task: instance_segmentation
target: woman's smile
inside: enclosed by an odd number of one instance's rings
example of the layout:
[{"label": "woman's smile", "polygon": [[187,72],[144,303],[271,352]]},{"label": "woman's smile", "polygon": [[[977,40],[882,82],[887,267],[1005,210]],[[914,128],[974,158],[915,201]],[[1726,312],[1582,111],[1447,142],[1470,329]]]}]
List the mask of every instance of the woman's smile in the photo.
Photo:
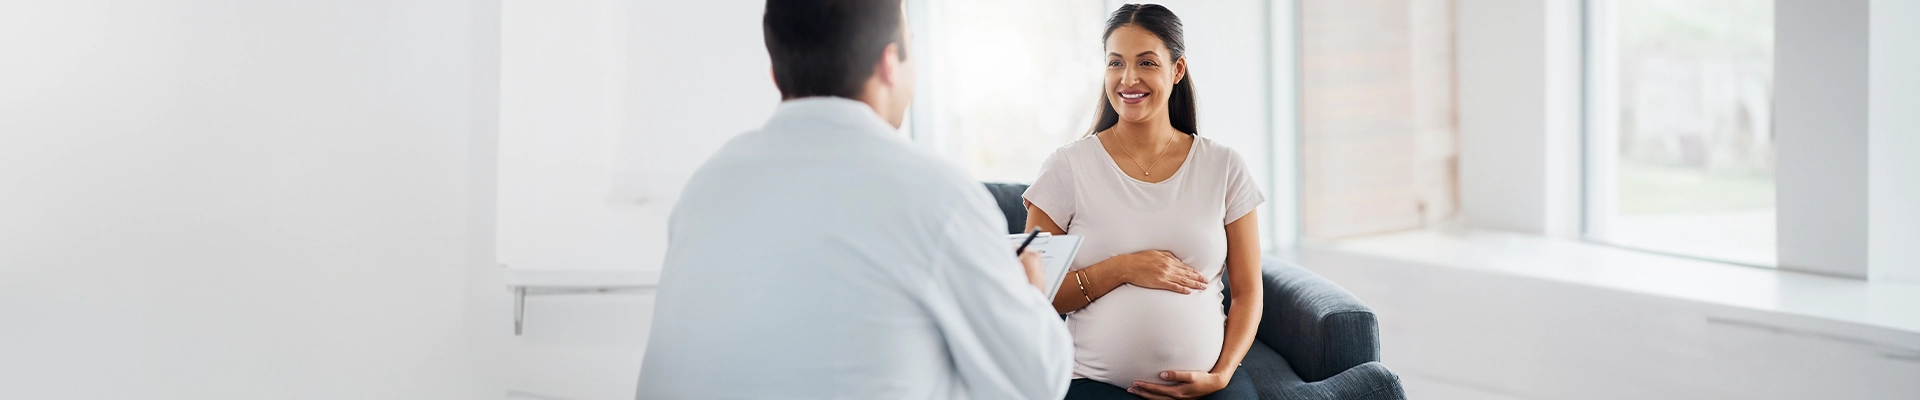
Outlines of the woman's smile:
[{"label": "woman's smile", "polygon": [[1118,92],[1119,96],[1124,104],[1138,104],[1144,101],[1147,96],[1150,92],[1142,90],[1123,90]]}]

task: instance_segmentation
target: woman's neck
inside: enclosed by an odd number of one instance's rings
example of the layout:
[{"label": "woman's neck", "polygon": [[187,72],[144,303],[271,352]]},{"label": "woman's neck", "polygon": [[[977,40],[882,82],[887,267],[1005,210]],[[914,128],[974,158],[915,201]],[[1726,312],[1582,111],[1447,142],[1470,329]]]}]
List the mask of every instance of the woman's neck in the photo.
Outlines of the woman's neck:
[{"label": "woman's neck", "polygon": [[1186,134],[1172,127],[1170,123],[1163,119],[1136,123],[1130,123],[1126,121],[1120,121],[1108,129],[1110,137],[1120,142],[1129,148],[1157,153],[1176,144],[1178,137]]}]

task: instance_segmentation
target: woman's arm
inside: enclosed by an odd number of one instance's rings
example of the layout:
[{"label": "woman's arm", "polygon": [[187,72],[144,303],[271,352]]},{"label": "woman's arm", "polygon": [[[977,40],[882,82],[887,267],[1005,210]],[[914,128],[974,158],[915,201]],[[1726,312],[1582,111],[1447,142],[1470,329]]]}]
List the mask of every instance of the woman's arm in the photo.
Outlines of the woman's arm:
[{"label": "woman's arm", "polygon": [[1250,211],[1244,216],[1226,226],[1228,247],[1226,263],[1232,300],[1226,323],[1225,336],[1220,357],[1210,372],[1220,377],[1223,388],[1227,378],[1232,376],[1249,349],[1254,338],[1263,313],[1263,273],[1261,267],[1261,247],[1255,211]]},{"label": "woman's arm", "polygon": [[[1198,290],[1204,290],[1207,283],[1197,270],[1187,266],[1169,253],[1157,250],[1151,250],[1116,256],[1068,274],[1062,281],[1053,299],[1053,305],[1057,312],[1062,314],[1078,310],[1123,284],[1132,283],[1142,287],[1186,293]],[[1065,230],[1054,223],[1051,217],[1038,207],[1029,202],[1026,206],[1028,213],[1026,230],[1039,228],[1046,232],[1057,235],[1066,235]]]},{"label": "woman's arm", "polygon": [[1148,399],[1186,399],[1197,398],[1218,391],[1226,386],[1250,347],[1256,333],[1263,311],[1263,294],[1257,219],[1253,211],[1226,226],[1228,250],[1226,263],[1232,300],[1225,327],[1225,336],[1219,357],[1210,371],[1164,371],[1161,379],[1173,381],[1174,385],[1163,385],[1146,382],[1136,382],[1128,391]]}]

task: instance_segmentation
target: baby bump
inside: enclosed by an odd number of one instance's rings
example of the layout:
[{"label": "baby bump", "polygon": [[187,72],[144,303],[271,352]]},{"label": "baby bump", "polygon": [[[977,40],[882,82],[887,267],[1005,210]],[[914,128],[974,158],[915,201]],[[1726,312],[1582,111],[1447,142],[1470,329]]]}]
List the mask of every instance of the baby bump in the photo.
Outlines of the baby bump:
[{"label": "baby bump", "polygon": [[1222,311],[1220,291],[1217,284],[1207,290],[1188,294],[1123,285],[1068,317],[1075,345],[1076,375],[1126,388],[1135,380],[1166,383],[1157,376],[1162,370],[1208,371],[1217,360],[1223,341],[1225,316]]}]

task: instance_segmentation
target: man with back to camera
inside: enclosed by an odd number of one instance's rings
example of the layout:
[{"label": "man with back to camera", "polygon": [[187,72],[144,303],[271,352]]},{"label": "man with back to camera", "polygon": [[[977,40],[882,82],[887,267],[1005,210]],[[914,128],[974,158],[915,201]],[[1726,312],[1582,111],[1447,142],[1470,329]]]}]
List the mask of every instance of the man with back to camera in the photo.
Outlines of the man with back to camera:
[{"label": "man with back to camera", "polygon": [[693,174],[671,216],[668,248],[638,389],[639,399],[724,399],[801,398],[888,399],[1059,399],[1071,379],[1072,344],[1062,323],[1045,297],[1038,256],[1029,251],[1016,260],[1004,235],[1004,219],[983,187],[955,167],[913,148],[898,130],[912,96],[914,75],[900,0],[769,0],[763,20],[765,41],[783,101],[763,128],[732,139]]}]

